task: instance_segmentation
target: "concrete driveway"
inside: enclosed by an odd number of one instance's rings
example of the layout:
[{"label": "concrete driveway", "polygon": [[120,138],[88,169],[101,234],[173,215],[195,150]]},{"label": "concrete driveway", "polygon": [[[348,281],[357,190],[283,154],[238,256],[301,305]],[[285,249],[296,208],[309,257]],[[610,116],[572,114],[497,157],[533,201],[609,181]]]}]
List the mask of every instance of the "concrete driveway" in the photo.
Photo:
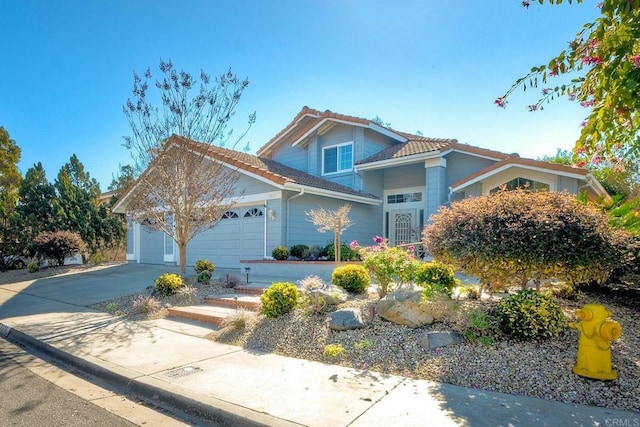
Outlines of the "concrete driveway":
[{"label": "concrete driveway", "polygon": [[0,320],[16,317],[55,312],[83,312],[90,311],[87,306],[139,291],[153,284],[154,279],[165,272],[178,273],[178,267],[161,265],[121,264],[79,273],[57,276],[10,284],[0,285]]}]

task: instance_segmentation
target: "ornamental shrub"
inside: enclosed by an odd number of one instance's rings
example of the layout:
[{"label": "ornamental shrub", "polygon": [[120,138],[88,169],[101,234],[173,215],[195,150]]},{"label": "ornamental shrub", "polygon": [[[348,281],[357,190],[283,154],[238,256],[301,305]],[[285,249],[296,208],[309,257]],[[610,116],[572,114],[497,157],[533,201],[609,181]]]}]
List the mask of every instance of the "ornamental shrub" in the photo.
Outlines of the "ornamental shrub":
[{"label": "ornamental shrub", "polygon": [[194,266],[194,271],[197,273],[201,273],[199,272],[206,271],[212,272],[216,269],[213,263],[207,260],[197,260]]},{"label": "ornamental shrub", "polygon": [[[340,261],[351,261],[358,260],[358,256],[357,252],[353,251],[349,246],[343,243],[341,244]],[[335,260],[335,247],[334,243],[329,243],[325,248],[323,252],[330,260]]]},{"label": "ornamental shrub", "polygon": [[179,275],[170,273],[165,273],[155,279],[155,286],[159,294],[163,296],[167,296],[175,294],[178,288],[182,287],[184,284],[183,279]]},{"label": "ornamental shrub", "polygon": [[208,283],[212,276],[213,271],[216,269],[213,263],[207,260],[197,260],[194,266],[194,270],[197,275],[197,281],[200,283]]},{"label": "ornamental shrub", "polygon": [[429,252],[436,260],[453,265],[456,269],[480,278],[484,285],[520,285],[523,290],[530,279],[552,278],[574,282],[593,280],[604,280],[626,255],[628,232],[613,229],[607,222],[607,215],[595,207],[583,204],[577,197],[567,192],[534,192],[523,189],[497,191],[493,194],[469,198],[452,203],[449,207],[444,207],[429,219],[433,222],[423,231],[423,240]]},{"label": "ornamental shrub", "polygon": [[370,284],[370,277],[368,271],[362,265],[349,264],[335,268],[332,274],[332,284],[338,286],[348,292],[359,294],[366,292]]},{"label": "ornamental shrub", "polygon": [[410,245],[406,250],[402,248],[389,246],[387,239],[378,236],[374,238],[376,245],[368,247],[359,247],[356,241],[352,242],[350,246],[355,252],[356,250],[362,260],[362,264],[371,274],[377,283],[379,296],[382,298],[389,292],[393,281],[398,286],[405,282],[413,282],[417,266],[417,262],[413,256],[414,248]]},{"label": "ornamental shrub", "polygon": [[283,246],[276,246],[272,251],[272,255],[274,259],[279,260],[285,260],[289,257],[289,252],[287,248]]},{"label": "ornamental shrub", "polygon": [[521,290],[516,293],[505,298],[498,302],[494,315],[502,332],[518,340],[535,340],[557,336],[566,326],[566,319],[560,306],[550,297],[532,290]]},{"label": "ornamental shrub", "polygon": [[58,231],[56,232],[43,232],[36,236],[33,242],[33,247],[38,257],[43,257],[59,266],[63,266],[66,257],[70,257],[85,250],[85,244],[79,234],[69,231]]},{"label": "ornamental shrub", "polygon": [[290,250],[290,255],[297,258],[304,260],[305,259],[309,256],[310,252],[310,248],[308,245],[302,244],[299,244],[292,246]]},{"label": "ornamental shrub", "polygon": [[436,261],[419,263],[416,268],[415,277],[415,282],[424,288],[423,294],[426,299],[432,298],[434,294],[439,293],[451,297],[453,289],[460,283],[454,276],[454,272],[453,268],[445,264]]},{"label": "ornamental shrub", "polygon": [[262,305],[262,313],[269,318],[275,318],[285,314],[291,311],[298,305],[299,297],[299,293],[298,289],[293,283],[287,282],[278,282],[271,285],[263,293],[260,298]]}]

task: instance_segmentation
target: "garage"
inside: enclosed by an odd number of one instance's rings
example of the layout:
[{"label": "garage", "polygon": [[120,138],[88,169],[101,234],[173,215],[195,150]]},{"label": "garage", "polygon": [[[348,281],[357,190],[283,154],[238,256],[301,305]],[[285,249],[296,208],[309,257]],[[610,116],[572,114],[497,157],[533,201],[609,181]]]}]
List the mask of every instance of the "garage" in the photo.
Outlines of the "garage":
[{"label": "garage", "polygon": [[263,206],[246,206],[232,209],[226,212],[215,228],[205,231],[190,241],[187,247],[187,265],[194,265],[197,260],[202,259],[211,260],[217,267],[226,268],[239,268],[240,260],[253,259],[262,259],[264,254],[264,233],[265,215]]}]

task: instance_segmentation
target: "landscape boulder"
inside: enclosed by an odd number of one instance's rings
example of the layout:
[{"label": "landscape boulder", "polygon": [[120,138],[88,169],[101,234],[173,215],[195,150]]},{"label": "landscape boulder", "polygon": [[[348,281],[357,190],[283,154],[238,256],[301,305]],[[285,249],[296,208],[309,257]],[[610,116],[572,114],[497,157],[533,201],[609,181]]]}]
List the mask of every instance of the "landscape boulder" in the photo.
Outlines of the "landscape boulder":
[{"label": "landscape boulder", "polygon": [[355,309],[342,309],[334,312],[331,315],[329,326],[330,329],[335,330],[342,331],[356,329],[362,329],[365,325],[359,311]]},{"label": "landscape boulder", "polygon": [[307,296],[311,299],[314,304],[319,303],[321,297],[326,305],[338,305],[347,301],[348,295],[346,291],[339,287],[332,285],[326,285],[328,286],[316,287],[310,289],[305,292]]},{"label": "landscape boulder", "polygon": [[388,294],[383,298],[378,301],[376,310],[380,317],[394,323],[407,326],[413,328],[424,326],[432,323],[436,320],[437,314],[432,305],[422,302],[422,291],[419,289],[403,289]]},{"label": "landscape boulder", "polygon": [[420,346],[426,350],[432,350],[436,348],[454,344],[458,344],[464,342],[463,336],[457,333],[450,331],[431,331],[423,334],[419,337],[418,342]]}]

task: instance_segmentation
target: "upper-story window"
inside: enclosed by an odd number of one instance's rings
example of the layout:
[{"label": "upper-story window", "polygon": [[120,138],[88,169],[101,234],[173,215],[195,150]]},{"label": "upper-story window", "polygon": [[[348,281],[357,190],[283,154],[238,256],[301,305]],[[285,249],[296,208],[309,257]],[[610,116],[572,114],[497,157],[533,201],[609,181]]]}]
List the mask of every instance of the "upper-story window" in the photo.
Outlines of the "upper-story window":
[{"label": "upper-story window", "polygon": [[343,144],[335,145],[323,148],[323,175],[341,172],[351,171],[353,167],[353,142]]}]

